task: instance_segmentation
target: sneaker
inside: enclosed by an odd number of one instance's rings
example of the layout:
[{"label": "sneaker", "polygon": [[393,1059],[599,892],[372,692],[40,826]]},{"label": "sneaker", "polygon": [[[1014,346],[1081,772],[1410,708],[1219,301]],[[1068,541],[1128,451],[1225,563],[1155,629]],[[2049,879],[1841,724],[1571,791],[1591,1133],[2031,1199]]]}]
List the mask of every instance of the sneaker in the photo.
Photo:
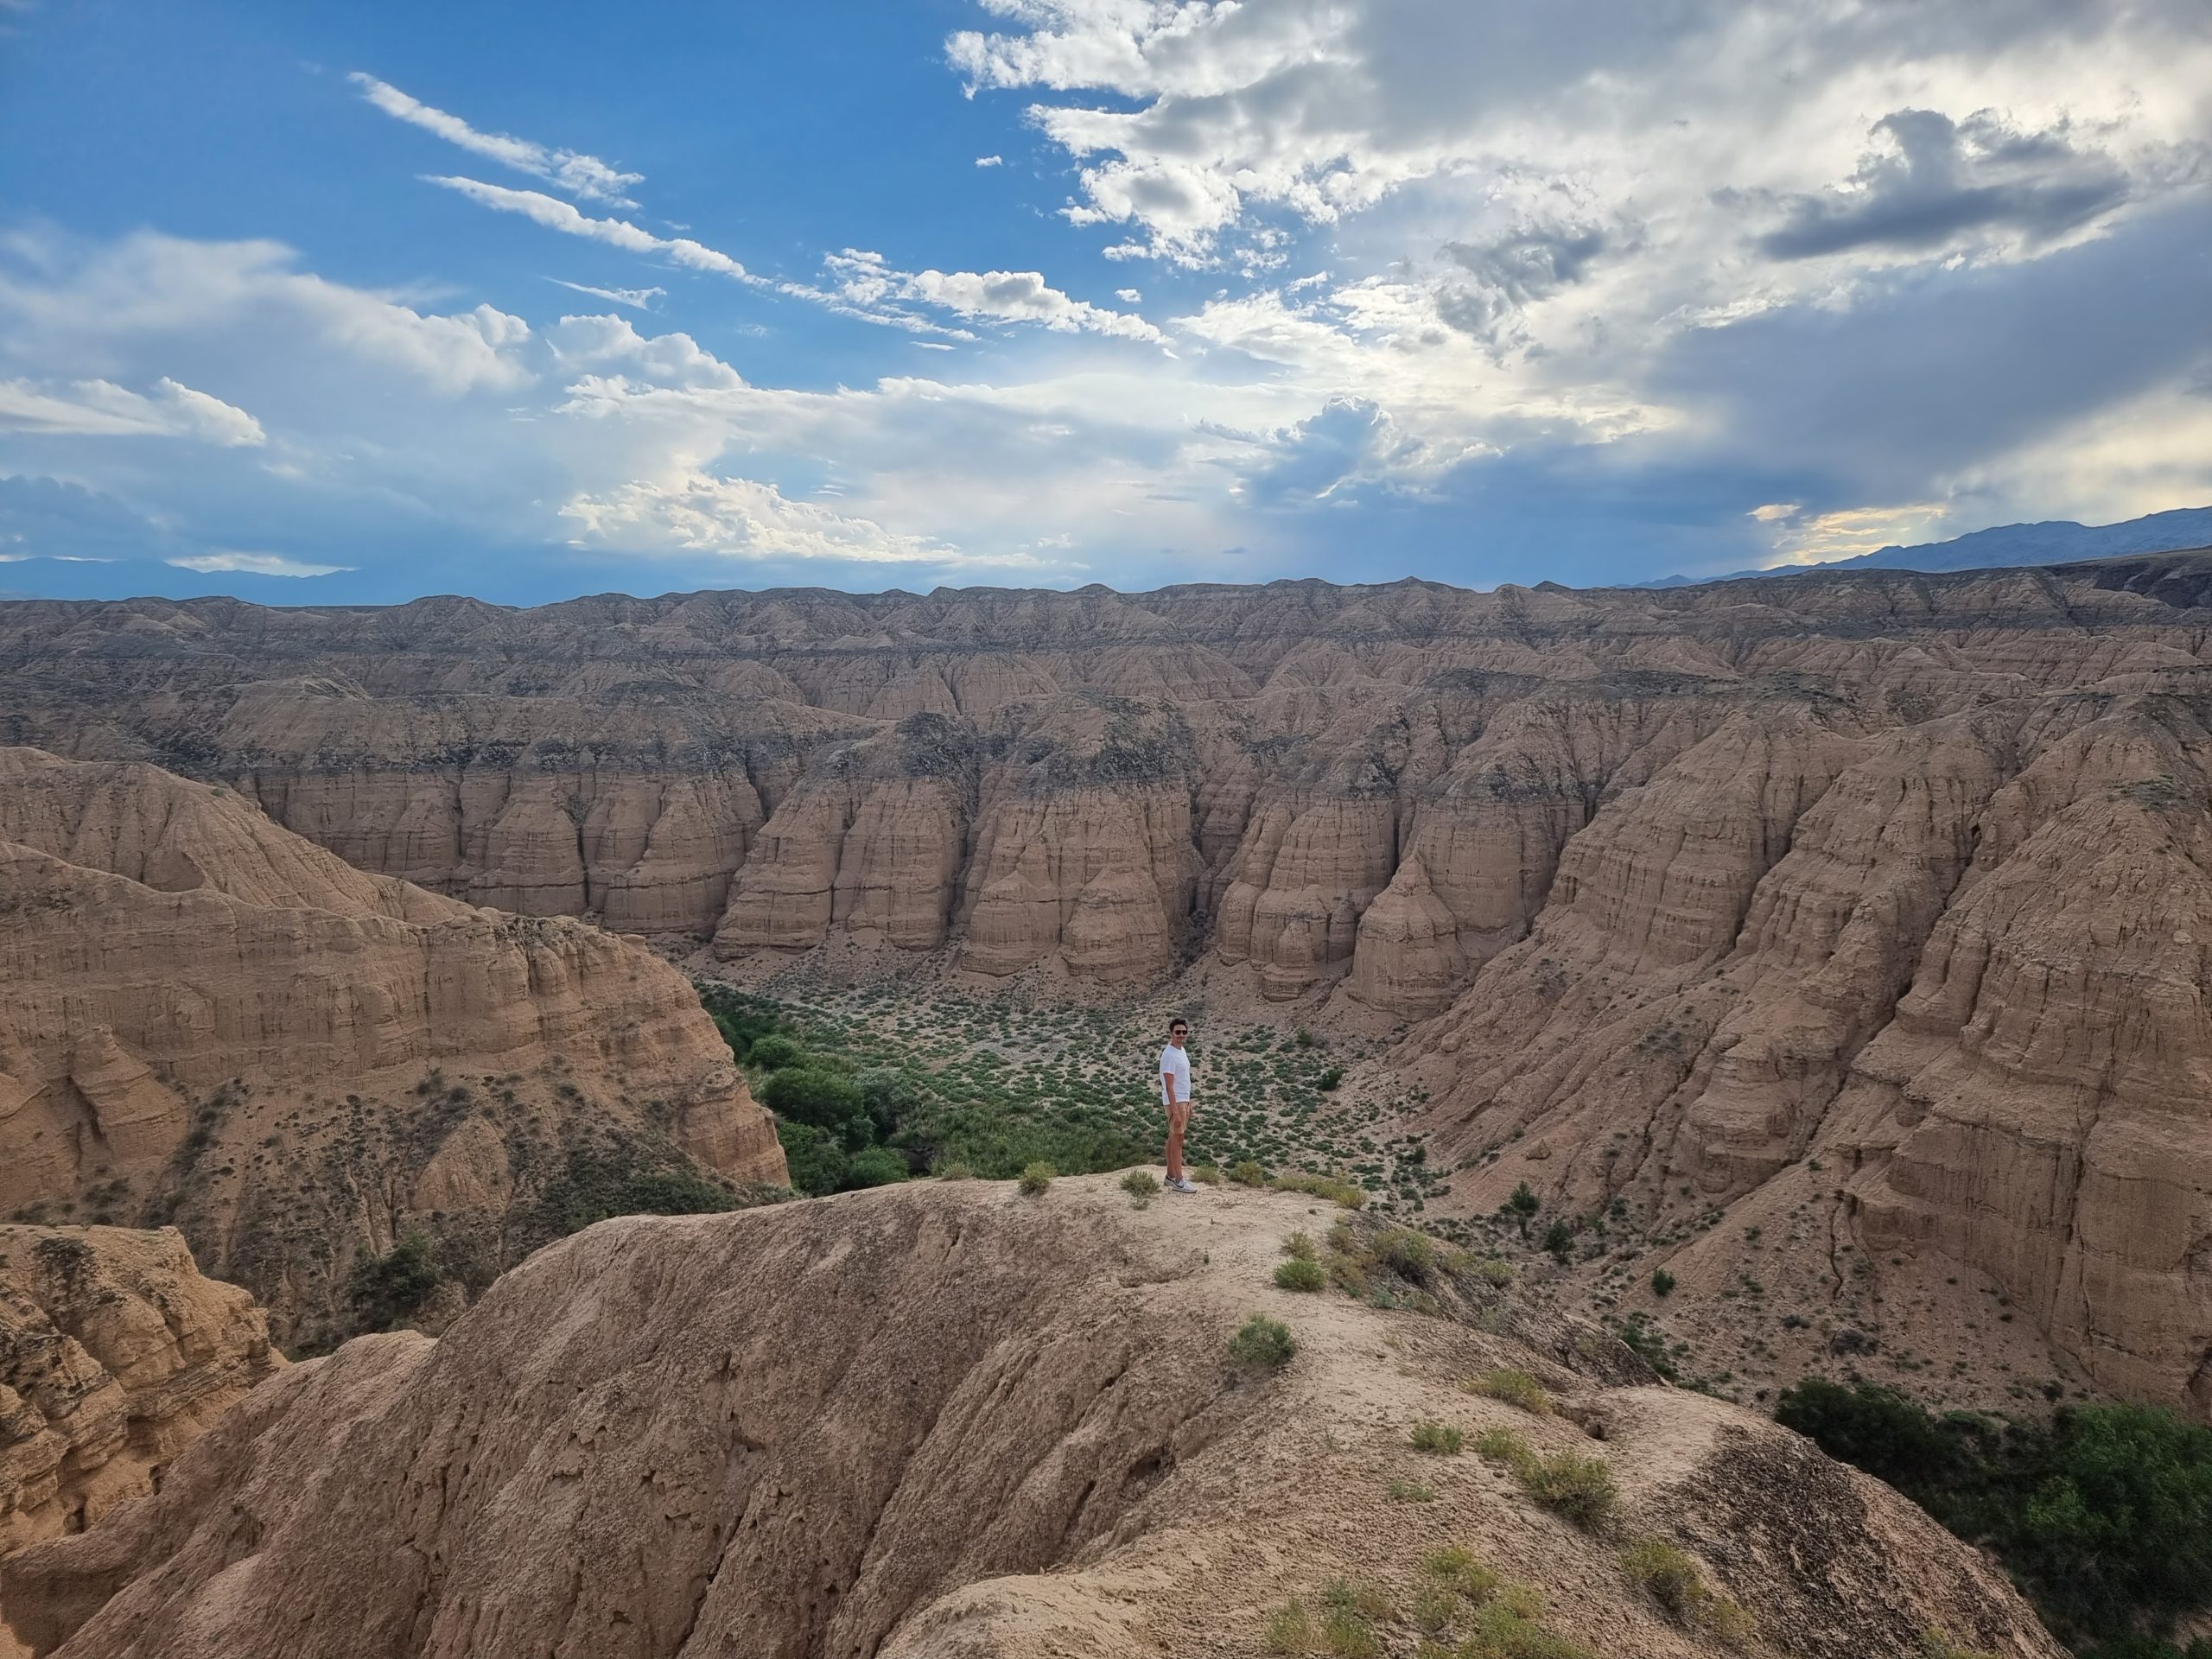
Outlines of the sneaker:
[{"label": "sneaker", "polygon": [[1165,1182],[1166,1190],[1185,1193],[1196,1193],[1198,1190],[1197,1185],[1185,1177]]}]

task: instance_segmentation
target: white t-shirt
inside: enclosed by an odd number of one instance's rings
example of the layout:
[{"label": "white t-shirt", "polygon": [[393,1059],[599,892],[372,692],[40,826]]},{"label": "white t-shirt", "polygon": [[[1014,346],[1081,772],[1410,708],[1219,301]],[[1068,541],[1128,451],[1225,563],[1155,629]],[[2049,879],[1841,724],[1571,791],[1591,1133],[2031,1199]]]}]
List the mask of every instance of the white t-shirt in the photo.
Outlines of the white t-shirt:
[{"label": "white t-shirt", "polygon": [[[1171,1043],[1164,1047],[1156,1071],[1161,1077],[1163,1103],[1173,1103],[1177,1101],[1188,1102],[1191,1093],[1191,1073],[1187,1051]],[[1167,1078],[1171,1074],[1174,1080],[1174,1094],[1170,1097]]]}]

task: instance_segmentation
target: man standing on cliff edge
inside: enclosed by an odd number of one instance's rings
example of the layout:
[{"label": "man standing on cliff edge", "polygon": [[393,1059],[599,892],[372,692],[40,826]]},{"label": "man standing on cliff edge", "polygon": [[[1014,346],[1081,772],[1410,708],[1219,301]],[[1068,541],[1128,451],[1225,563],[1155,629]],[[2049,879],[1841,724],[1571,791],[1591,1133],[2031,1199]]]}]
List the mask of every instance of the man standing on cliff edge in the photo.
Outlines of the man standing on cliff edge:
[{"label": "man standing on cliff edge", "polygon": [[1185,1021],[1178,1017],[1172,1021],[1166,1046],[1162,1049],[1158,1068],[1168,1126],[1165,1157],[1167,1190],[1186,1193],[1196,1192],[1198,1187],[1187,1178],[1183,1166],[1183,1143],[1192,1109],[1190,1063],[1185,1046],[1189,1029]]}]

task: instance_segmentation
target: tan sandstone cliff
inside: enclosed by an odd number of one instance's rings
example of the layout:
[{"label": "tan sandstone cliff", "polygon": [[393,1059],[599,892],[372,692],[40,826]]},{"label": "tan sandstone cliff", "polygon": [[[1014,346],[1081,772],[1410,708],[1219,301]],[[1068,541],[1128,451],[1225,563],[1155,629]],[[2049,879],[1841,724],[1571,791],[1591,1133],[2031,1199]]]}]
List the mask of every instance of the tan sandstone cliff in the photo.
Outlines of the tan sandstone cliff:
[{"label": "tan sandstone cliff", "polygon": [[[1759,1648],[1820,1659],[1910,1659],[1932,1628],[2015,1659],[2062,1655],[1994,1569],[1895,1495],[1766,1421],[1709,1399],[1644,1383],[1624,1350],[1491,1299],[1454,1318],[1382,1313],[1341,1295],[1292,1297],[1267,1281],[1285,1233],[1325,1224],[1304,1198],[1233,1191],[1135,1213],[1108,1177],[1022,1197],[1008,1185],[931,1183],[723,1217],[611,1221],[541,1253],[505,1278],[444,1337],[366,1337],[269,1381],[176,1462],[156,1497],[0,1561],[0,1613],[29,1651],[60,1659],[566,1655],[606,1659],[894,1656],[1086,1659],[1262,1655],[1269,1609],[1344,1574],[1371,1584],[1405,1647],[1424,1556],[1458,1545],[1526,1591],[1552,1630],[1608,1655],[1711,1659],[1736,1648],[1675,1620],[1622,1574],[1618,1550],[1632,1536],[1671,1538],[1752,1616]],[[1587,1533],[1539,1508],[1480,1458],[1421,1459],[1406,1439],[1421,1418],[1500,1428],[1604,1459],[1623,1495],[1618,1522]],[[1227,1332],[1255,1306],[1287,1318],[1300,1346],[1280,1376],[1237,1372],[1226,1363]],[[1539,1418],[1461,1389],[1474,1370],[1506,1362],[1531,1368],[1555,1394],[1560,1413]],[[1432,1487],[1432,1503],[1390,1502],[1392,1478]]]},{"label": "tan sandstone cliff", "polygon": [[339,1317],[352,1262],[421,1226],[445,1237],[457,1281],[480,1282],[546,1232],[529,1215],[580,1157],[626,1158],[712,1171],[734,1184],[780,1183],[785,1173],[772,1131],[684,980],[644,950],[579,922],[502,916],[358,870],[270,823],[249,802],[139,764],[76,764],[20,748],[0,753],[0,1210],[48,1217],[178,1221],[210,1270],[252,1287],[287,1332]]},{"label": "tan sandstone cliff", "polygon": [[265,1316],[245,1290],[203,1278],[177,1232],[0,1226],[0,1554],[40,1539],[81,1531],[123,1502],[151,1492],[182,1449],[283,1363],[269,1343]]}]

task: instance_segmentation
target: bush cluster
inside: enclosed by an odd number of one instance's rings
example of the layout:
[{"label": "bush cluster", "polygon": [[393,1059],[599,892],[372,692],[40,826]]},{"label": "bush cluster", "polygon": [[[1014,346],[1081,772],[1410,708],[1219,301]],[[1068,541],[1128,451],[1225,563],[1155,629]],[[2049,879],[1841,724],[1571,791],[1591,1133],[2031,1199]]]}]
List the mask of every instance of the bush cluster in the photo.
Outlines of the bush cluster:
[{"label": "bush cluster", "polygon": [[2177,1619],[2212,1605],[2212,1431],[2154,1406],[2084,1406],[2060,1410],[2046,1425],[1957,1412],[1937,1417],[1893,1389],[1809,1378],[1783,1393],[1776,1417],[1829,1452],[1899,1489],[1958,1535],[1993,1552],[2028,1592],[2055,1633],[2080,1647],[2096,1642],[2114,1659],[2178,1659],[2179,1650],[2164,1638]]}]

